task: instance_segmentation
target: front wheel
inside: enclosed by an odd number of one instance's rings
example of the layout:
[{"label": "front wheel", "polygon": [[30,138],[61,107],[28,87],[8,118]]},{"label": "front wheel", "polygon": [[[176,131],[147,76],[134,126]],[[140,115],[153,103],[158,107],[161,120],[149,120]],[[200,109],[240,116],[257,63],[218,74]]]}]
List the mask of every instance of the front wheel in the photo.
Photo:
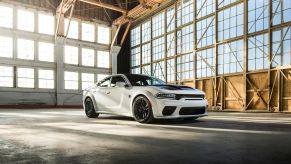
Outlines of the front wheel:
[{"label": "front wheel", "polygon": [[133,113],[135,120],[139,122],[140,123],[151,123],[155,120],[154,119],[150,102],[145,96],[139,96],[134,100],[133,105]]},{"label": "front wheel", "polygon": [[91,98],[86,98],[85,101],[85,112],[87,117],[90,118],[96,118],[100,115],[97,113],[96,113],[93,102]]}]

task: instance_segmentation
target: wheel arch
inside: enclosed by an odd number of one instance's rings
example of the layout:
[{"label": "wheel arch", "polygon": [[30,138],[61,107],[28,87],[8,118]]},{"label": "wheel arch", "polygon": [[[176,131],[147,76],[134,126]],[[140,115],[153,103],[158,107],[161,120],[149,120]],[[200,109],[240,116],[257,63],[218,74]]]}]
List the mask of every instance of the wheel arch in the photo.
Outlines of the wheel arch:
[{"label": "wheel arch", "polygon": [[94,94],[89,93],[85,95],[83,101],[83,107],[85,110],[85,101],[88,97],[89,98],[92,100],[94,107],[95,111],[97,112],[98,107],[97,109],[97,103],[93,95]]}]

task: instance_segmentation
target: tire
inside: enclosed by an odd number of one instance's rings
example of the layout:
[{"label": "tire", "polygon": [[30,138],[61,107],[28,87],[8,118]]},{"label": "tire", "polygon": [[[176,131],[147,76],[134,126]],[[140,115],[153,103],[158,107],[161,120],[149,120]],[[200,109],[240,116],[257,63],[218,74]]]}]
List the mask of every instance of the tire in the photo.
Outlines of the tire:
[{"label": "tire", "polygon": [[146,97],[141,95],[141,96],[136,97],[133,103],[133,115],[135,120],[140,123],[153,123],[154,121],[153,113],[152,112],[152,108],[150,102]]},{"label": "tire", "polygon": [[88,98],[85,99],[85,113],[88,118],[96,118],[100,115],[97,113],[96,113],[92,99],[88,97]]},{"label": "tire", "polygon": [[191,117],[187,118],[182,118],[186,121],[193,121],[197,119],[199,117]]}]

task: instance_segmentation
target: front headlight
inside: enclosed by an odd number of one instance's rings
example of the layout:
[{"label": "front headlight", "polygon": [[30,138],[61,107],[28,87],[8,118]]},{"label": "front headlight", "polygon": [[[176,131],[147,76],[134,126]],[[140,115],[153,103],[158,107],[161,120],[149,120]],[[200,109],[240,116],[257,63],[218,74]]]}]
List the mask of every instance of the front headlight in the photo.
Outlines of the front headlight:
[{"label": "front headlight", "polygon": [[155,97],[159,99],[176,99],[176,95],[171,93],[158,93],[158,95],[157,93]]}]

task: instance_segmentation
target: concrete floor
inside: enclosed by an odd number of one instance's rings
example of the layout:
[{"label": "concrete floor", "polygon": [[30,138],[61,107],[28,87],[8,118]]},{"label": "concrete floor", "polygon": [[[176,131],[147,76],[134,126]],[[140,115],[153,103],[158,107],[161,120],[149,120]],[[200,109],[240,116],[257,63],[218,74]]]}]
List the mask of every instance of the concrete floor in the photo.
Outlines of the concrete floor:
[{"label": "concrete floor", "polygon": [[222,113],[210,112],[209,116],[192,122],[179,120],[163,120],[151,125],[139,124],[130,118],[124,117],[104,115],[97,119],[89,119],[85,117],[82,110],[70,109],[35,109],[31,110],[23,109],[0,109],[0,163],[119,163],[213,163],[219,163],[223,164],[228,163],[234,164],[245,163],[262,163],[266,164],[271,163],[291,163],[291,114],[241,113]]}]

